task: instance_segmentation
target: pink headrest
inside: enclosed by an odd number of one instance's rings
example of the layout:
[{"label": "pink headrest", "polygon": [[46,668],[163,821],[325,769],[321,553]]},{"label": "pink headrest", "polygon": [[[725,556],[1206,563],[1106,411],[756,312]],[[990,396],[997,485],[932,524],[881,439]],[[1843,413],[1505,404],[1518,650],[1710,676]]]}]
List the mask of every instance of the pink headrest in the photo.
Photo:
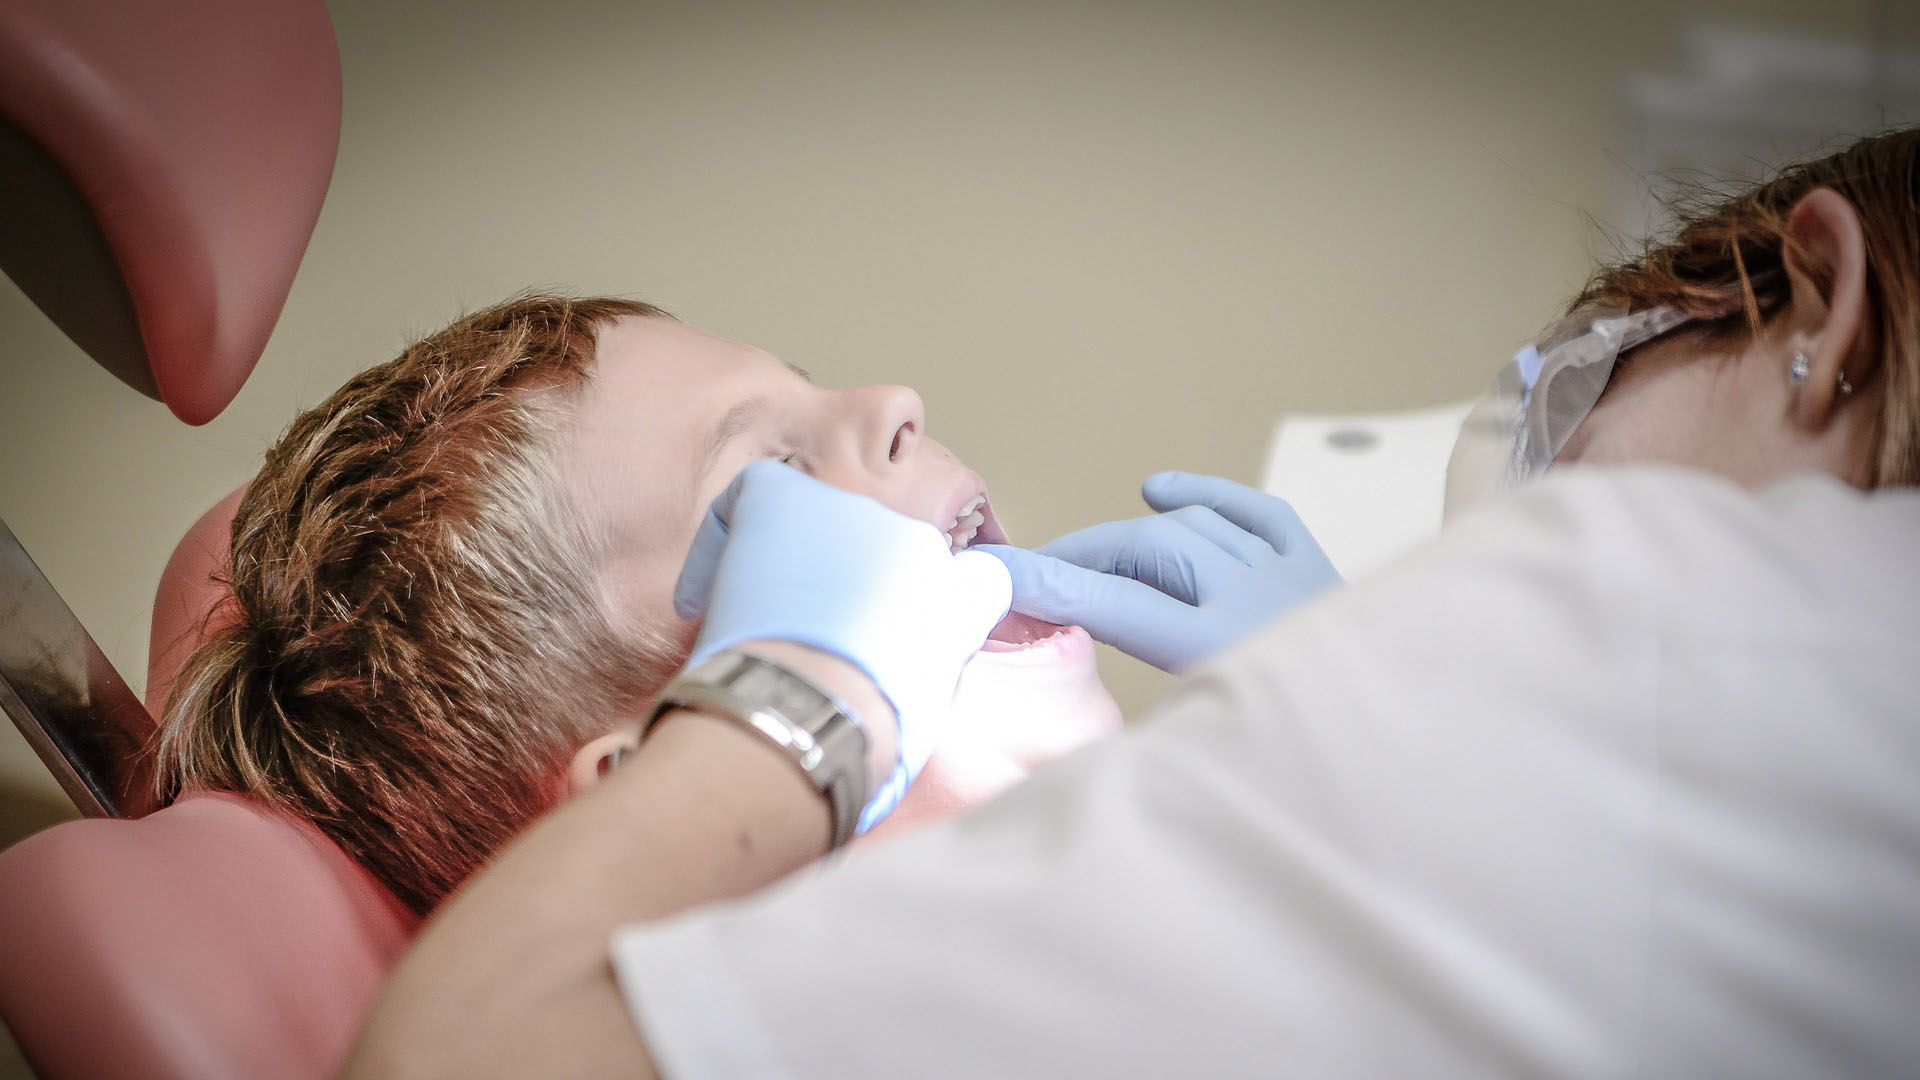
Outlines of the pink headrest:
[{"label": "pink headrest", "polygon": [[341,87],[337,48],[322,0],[140,0],[12,0],[0,5],[0,178],[0,267],[89,354],[131,386],[159,399],[188,424],[209,421],[232,400],[265,348],[317,218],[338,147]]},{"label": "pink headrest", "polygon": [[0,1011],[30,1061],[47,1076],[230,1077],[327,1077],[336,1071],[385,976],[416,928],[415,920],[361,868],[311,826],[232,795],[198,793],[140,820],[85,819],[43,831],[0,854]]}]

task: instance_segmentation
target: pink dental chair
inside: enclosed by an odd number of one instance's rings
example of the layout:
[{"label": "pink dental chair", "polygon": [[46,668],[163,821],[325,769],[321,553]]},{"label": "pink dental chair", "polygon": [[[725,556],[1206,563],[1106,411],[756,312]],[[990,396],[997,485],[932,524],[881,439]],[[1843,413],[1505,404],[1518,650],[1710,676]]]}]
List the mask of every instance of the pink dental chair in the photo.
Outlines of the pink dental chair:
[{"label": "pink dental chair", "polygon": [[[381,980],[416,928],[413,916],[317,830],[238,796],[200,792],[154,807],[147,749],[156,724],[0,521],[0,703],[87,818],[47,829],[0,854],[0,1017],[43,1077],[310,1077],[335,1072]],[[206,423],[231,401],[265,347],[320,209],[338,143],[340,62],[321,0],[0,0],[0,269],[93,359],[191,424]],[[223,594],[210,576],[222,557],[237,492],[196,523],[169,563],[156,599],[148,688],[156,710],[206,619],[218,617]],[[15,376],[31,372],[33,357],[9,357]]]}]

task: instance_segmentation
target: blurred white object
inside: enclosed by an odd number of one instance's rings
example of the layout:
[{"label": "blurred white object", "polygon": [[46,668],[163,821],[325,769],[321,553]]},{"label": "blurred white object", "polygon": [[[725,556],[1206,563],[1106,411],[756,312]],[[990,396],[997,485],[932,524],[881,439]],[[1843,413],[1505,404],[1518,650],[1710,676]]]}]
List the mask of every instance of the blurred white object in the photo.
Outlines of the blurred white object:
[{"label": "blurred white object", "polygon": [[1336,416],[1286,416],[1276,426],[1260,482],[1263,490],[1289,500],[1341,574],[1348,579],[1363,575],[1437,533],[1441,523],[1447,463],[1471,401],[1414,411]]}]

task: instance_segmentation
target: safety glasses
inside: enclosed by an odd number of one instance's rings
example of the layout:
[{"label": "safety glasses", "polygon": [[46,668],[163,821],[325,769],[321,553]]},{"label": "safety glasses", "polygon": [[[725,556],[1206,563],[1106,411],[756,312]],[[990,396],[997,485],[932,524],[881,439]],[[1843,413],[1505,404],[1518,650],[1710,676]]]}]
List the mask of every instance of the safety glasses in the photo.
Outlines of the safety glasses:
[{"label": "safety glasses", "polygon": [[1443,515],[1447,518],[1542,475],[1600,398],[1621,355],[1692,321],[1692,317],[1665,306],[1629,313],[1620,308],[1592,307],[1574,312],[1554,325],[1543,337],[1521,349],[1501,371],[1464,420],[1449,463]]}]

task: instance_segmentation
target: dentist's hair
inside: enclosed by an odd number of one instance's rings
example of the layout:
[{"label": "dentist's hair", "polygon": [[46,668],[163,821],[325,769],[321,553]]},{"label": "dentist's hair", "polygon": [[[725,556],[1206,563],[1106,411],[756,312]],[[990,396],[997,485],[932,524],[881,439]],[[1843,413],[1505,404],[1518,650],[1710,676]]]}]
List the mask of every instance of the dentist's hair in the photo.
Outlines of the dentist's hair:
[{"label": "dentist's hair", "polygon": [[[1859,140],[1831,156],[1786,168],[1766,182],[1688,215],[1671,241],[1651,247],[1644,257],[1599,272],[1571,308],[1597,302],[1623,304],[1631,311],[1666,304],[1709,321],[1712,336],[1729,343],[1758,330],[1790,301],[1790,285],[1782,270],[1791,238],[1786,234],[1789,215],[1800,199],[1816,188],[1830,188],[1845,198],[1858,214],[1865,239],[1870,328],[1882,354],[1875,377],[1887,380],[1875,438],[1878,449],[1870,482],[1873,486],[1920,485],[1920,128],[1909,128]],[[1795,251],[1796,261],[1819,269],[1819,259],[1809,252]]]},{"label": "dentist's hair", "polygon": [[598,587],[603,532],[555,456],[575,399],[590,376],[598,328],[621,317],[665,314],[638,301],[526,296],[466,317],[356,378],[294,422],[269,453],[233,517],[227,581],[233,594],[174,685],[157,751],[162,797],[193,789],[236,791],[313,822],[418,913],[425,913],[560,796],[564,764],[578,746],[657,692],[683,659],[678,644],[615,626]]}]

